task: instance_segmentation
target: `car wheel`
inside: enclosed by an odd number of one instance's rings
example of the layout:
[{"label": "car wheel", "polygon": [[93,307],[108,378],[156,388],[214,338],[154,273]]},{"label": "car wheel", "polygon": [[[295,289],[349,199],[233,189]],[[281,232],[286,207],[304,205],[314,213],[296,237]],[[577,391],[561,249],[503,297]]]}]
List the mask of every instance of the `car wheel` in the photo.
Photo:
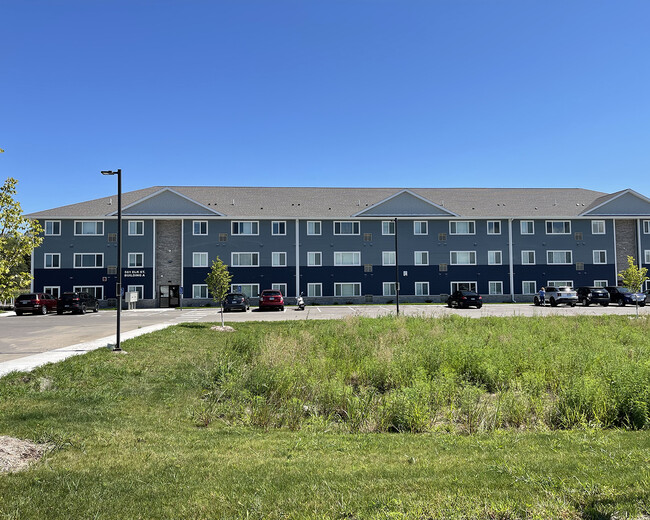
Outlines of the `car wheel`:
[{"label": "car wheel", "polygon": [[81,314],[85,314],[86,312],[86,305],[84,304],[82,304],[80,312]]},{"label": "car wheel", "polygon": [[609,306],[609,303],[601,303],[601,306],[605,307]]},{"label": "car wheel", "polygon": [[538,297],[536,295],[534,298],[534,305],[536,306],[540,306],[540,301]]},{"label": "car wheel", "polygon": [[41,313],[42,315],[46,315],[48,312],[47,308],[44,304],[41,308]]},{"label": "car wheel", "polygon": [[23,312],[21,311],[15,311],[17,316],[22,316]]},{"label": "car wheel", "polygon": [[62,315],[63,313],[63,311],[61,310],[57,310],[57,315]]},{"label": "car wheel", "polygon": [[98,302],[96,302],[94,307],[93,310],[94,313],[97,313],[99,309],[99,305]]},{"label": "car wheel", "polygon": [[479,309],[481,309],[482,305],[483,304],[477,304],[476,308]]},{"label": "car wheel", "polygon": [[552,307],[556,307],[558,304],[554,298],[552,296],[550,300],[550,304]]},{"label": "car wheel", "polygon": [[282,306],[279,308],[280,312],[284,312],[284,306]]},{"label": "car wheel", "polygon": [[576,305],[576,303],[571,303],[570,305],[571,307],[575,307]]},{"label": "car wheel", "polygon": [[626,305],[625,301],[623,299],[619,299],[617,303],[618,303],[618,306],[622,307]]},{"label": "car wheel", "polygon": [[452,303],[450,299],[448,299],[447,302],[447,306],[450,308],[452,308]]},{"label": "car wheel", "polygon": [[586,307],[588,307],[589,306],[591,302],[587,299],[585,298],[583,301],[583,305]]},{"label": "car wheel", "polygon": [[638,305],[641,307],[645,307],[645,302],[640,303],[642,302],[640,302]]}]

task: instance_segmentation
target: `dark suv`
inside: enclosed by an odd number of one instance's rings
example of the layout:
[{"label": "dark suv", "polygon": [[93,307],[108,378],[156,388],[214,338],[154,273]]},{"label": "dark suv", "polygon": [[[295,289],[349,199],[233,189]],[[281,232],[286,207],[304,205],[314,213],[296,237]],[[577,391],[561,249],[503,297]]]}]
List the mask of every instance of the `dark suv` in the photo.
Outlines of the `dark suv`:
[{"label": "dark suv", "polygon": [[22,294],[15,299],[14,308],[16,315],[20,316],[24,313],[42,314],[44,315],[50,312],[54,312],[57,307],[57,300],[50,295],[45,293],[29,293],[27,294]]},{"label": "dark suv", "polygon": [[240,310],[246,312],[250,307],[249,300],[244,294],[240,293],[228,293],[223,302],[223,306],[224,312],[228,312],[232,310]]},{"label": "dark suv", "polygon": [[608,306],[610,302],[610,295],[606,288],[602,287],[595,287],[587,286],[585,287],[579,287],[577,290],[578,302],[585,306],[589,306],[591,304],[599,304],[603,306]]},{"label": "dark suv", "polygon": [[466,290],[457,290],[450,295],[447,300],[447,304],[451,309],[454,305],[458,308],[468,308],[471,306],[475,306],[479,310],[482,306],[482,298],[477,292]]},{"label": "dark suv", "polygon": [[93,310],[93,312],[98,312],[99,308],[99,304],[97,299],[88,293],[84,292],[64,292],[58,301],[57,308],[57,314],[63,314],[63,312],[69,311],[75,313],[85,314],[87,310]]},{"label": "dark suv", "polygon": [[615,303],[621,306],[625,306],[626,304],[637,305],[642,307],[645,306],[646,296],[644,293],[635,293],[628,288],[615,286],[609,286],[605,288],[610,294],[611,303]]}]

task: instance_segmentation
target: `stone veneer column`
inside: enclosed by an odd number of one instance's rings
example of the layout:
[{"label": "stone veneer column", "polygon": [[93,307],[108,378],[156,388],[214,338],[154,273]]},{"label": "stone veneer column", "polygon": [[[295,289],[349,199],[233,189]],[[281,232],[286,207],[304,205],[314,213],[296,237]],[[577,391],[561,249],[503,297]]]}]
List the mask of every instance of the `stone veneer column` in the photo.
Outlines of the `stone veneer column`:
[{"label": "stone veneer column", "polygon": [[155,298],[159,298],[159,287],[162,285],[181,285],[181,270],[182,260],[181,253],[182,249],[181,238],[181,220],[156,220],[156,226],[155,268],[156,278],[155,284],[156,292]]},{"label": "stone veneer column", "polygon": [[617,219],[615,222],[616,244],[616,252],[617,268],[619,272],[627,267],[627,256],[629,255],[634,257],[637,263],[639,262],[637,246],[636,220],[621,220]]}]

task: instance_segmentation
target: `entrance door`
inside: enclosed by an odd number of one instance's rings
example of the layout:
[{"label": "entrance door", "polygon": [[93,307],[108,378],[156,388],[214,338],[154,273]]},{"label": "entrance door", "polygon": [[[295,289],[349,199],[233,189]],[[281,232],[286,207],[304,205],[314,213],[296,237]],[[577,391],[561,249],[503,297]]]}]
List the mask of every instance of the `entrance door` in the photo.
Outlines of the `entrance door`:
[{"label": "entrance door", "polygon": [[178,307],[180,304],[180,285],[165,285],[160,287],[159,305],[161,308],[174,307]]}]

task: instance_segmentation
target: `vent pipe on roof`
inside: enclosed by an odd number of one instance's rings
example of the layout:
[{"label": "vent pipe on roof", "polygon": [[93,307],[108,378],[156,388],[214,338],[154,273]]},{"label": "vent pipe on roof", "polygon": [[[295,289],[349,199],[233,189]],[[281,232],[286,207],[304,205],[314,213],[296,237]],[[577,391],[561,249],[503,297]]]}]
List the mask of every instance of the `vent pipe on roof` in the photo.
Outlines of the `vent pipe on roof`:
[{"label": "vent pipe on roof", "polygon": [[109,198],[108,205],[112,205],[112,198]]},{"label": "vent pipe on roof", "polygon": [[231,205],[233,205],[234,207],[235,203],[235,199],[232,199]]}]

